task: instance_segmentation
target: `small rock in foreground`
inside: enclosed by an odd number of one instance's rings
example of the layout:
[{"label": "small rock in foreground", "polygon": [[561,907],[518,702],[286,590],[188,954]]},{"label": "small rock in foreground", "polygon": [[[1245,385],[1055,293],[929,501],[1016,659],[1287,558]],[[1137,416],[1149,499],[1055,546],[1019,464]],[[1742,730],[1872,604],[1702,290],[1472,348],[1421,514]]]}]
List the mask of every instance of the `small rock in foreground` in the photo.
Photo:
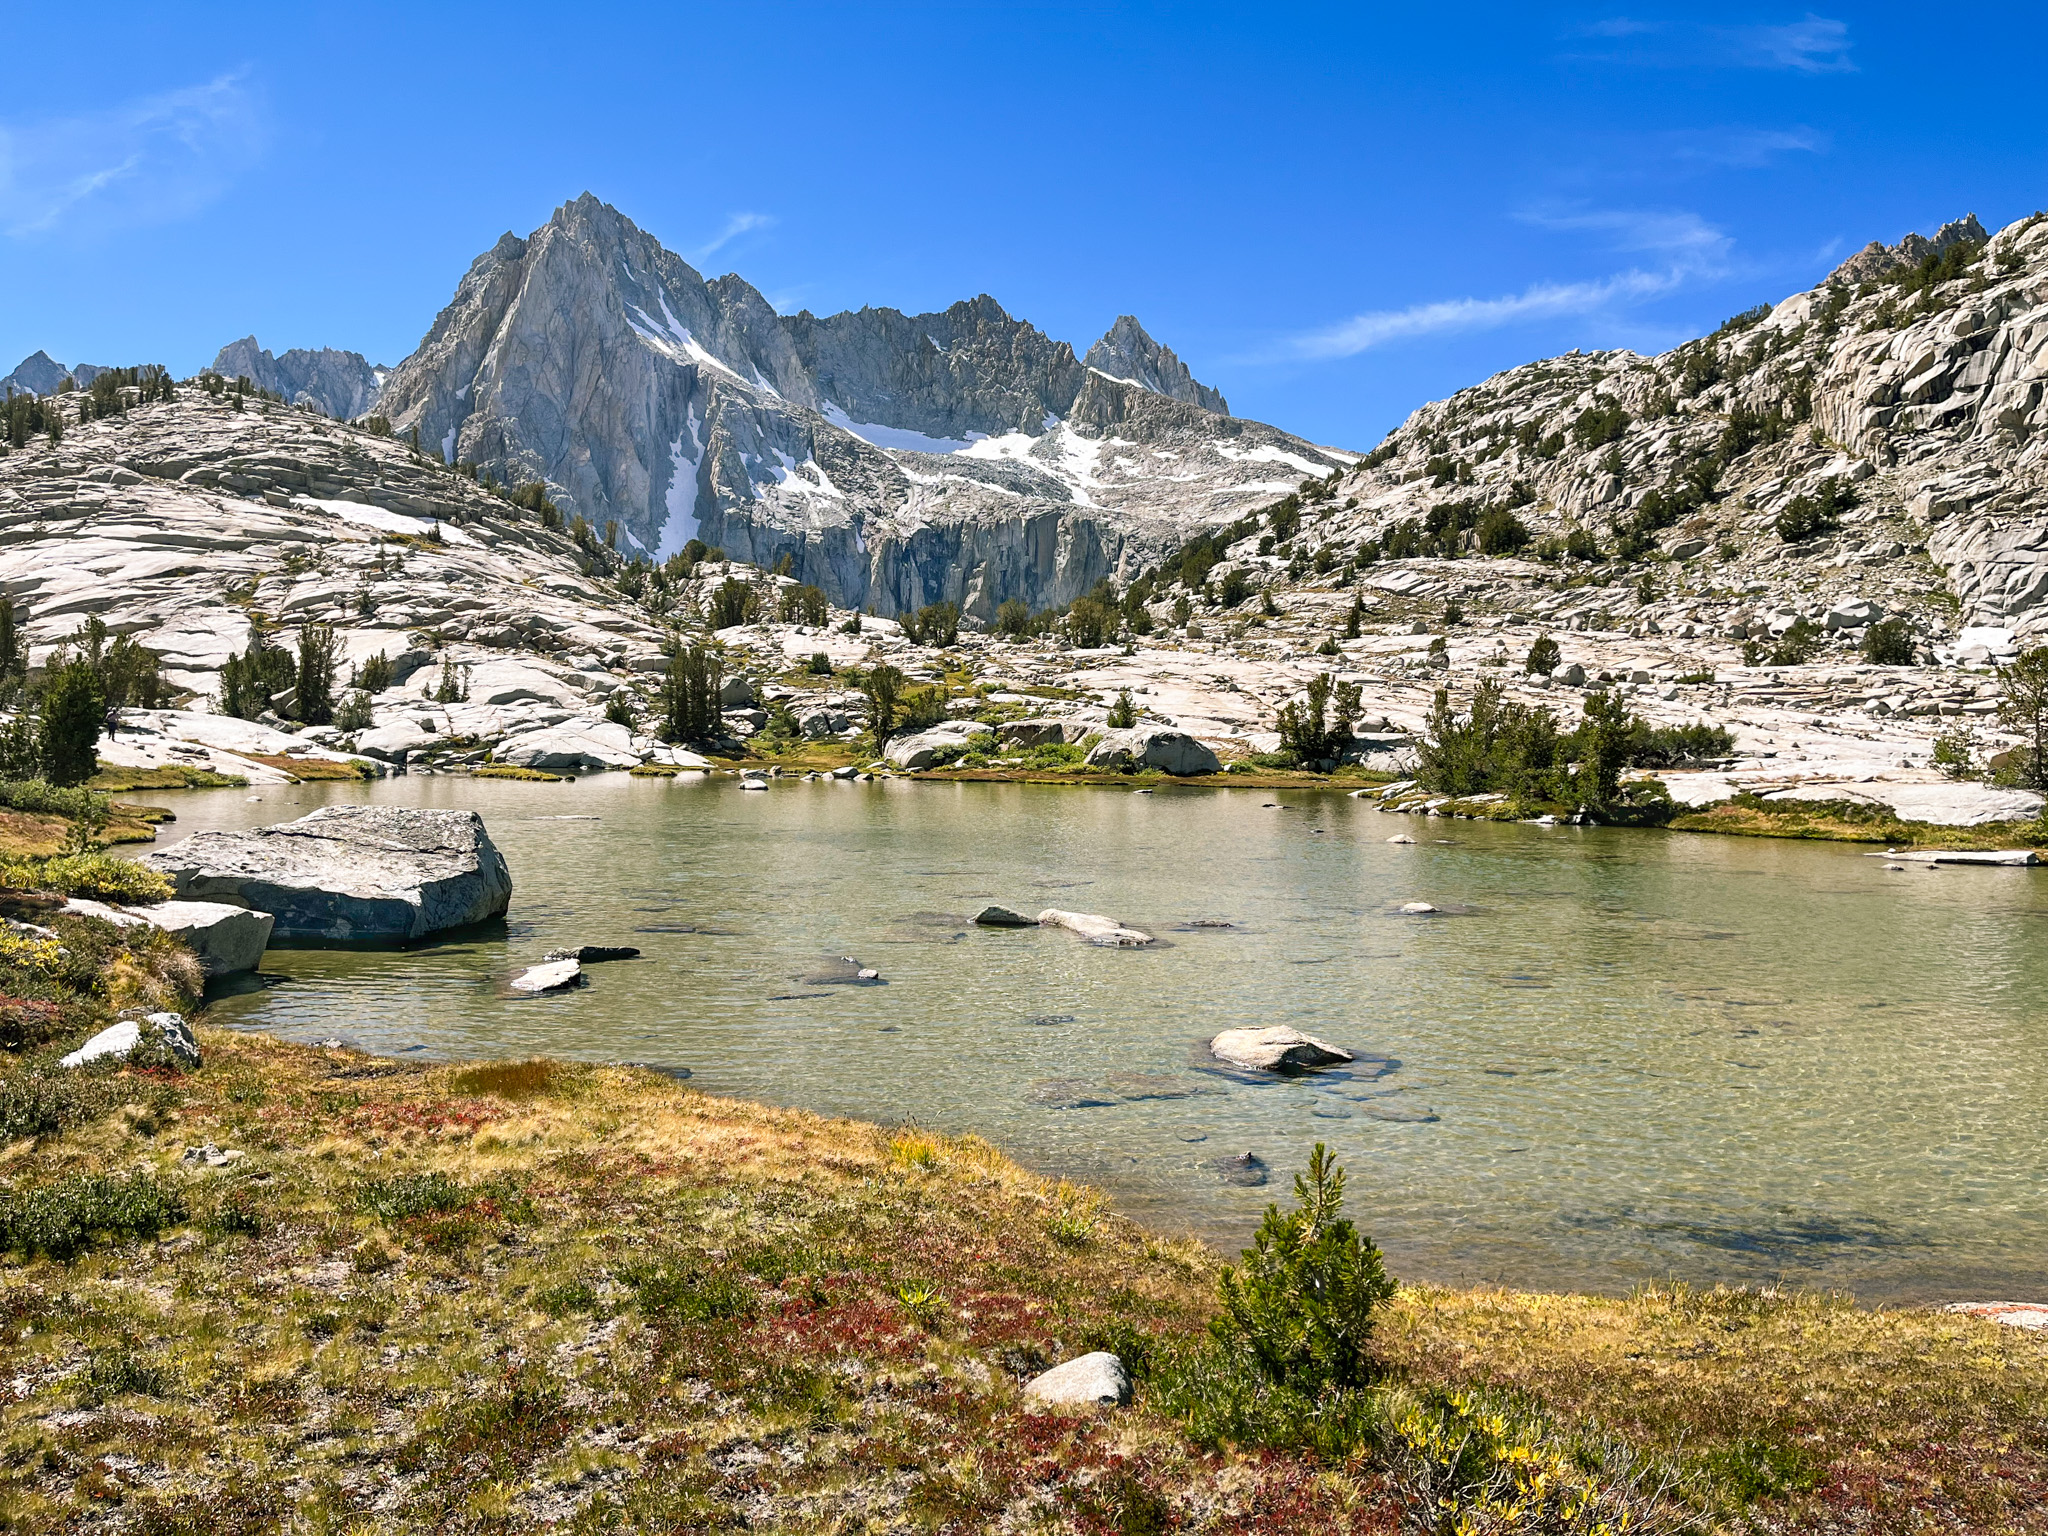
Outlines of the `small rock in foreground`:
[{"label": "small rock in foreground", "polygon": [[579,960],[571,958],[553,961],[532,967],[510,982],[510,987],[516,991],[539,993],[562,990],[579,985],[583,979]]},{"label": "small rock in foreground", "polygon": [[244,1158],[246,1154],[238,1149],[223,1150],[211,1142],[200,1146],[187,1147],[180,1158],[181,1165],[188,1167],[205,1167],[216,1168],[226,1166]]},{"label": "small rock in foreground", "polygon": [[1035,1377],[1025,1386],[1023,1396],[1027,1408],[1085,1408],[1119,1406],[1129,1403],[1132,1393],[1131,1381],[1119,1358],[1111,1352],[1097,1351],[1072,1359]]},{"label": "small rock in foreground", "polygon": [[1302,1070],[1354,1061],[1354,1054],[1286,1026],[1271,1026],[1226,1031],[1211,1039],[1210,1054],[1234,1066],[1254,1070],[1277,1071]]},{"label": "small rock in foreground", "polygon": [[60,1066],[73,1069],[103,1058],[127,1060],[140,1052],[145,1061],[160,1056],[192,1070],[201,1066],[201,1052],[192,1031],[180,1014],[165,1012],[150,1014],[139,1020],[124,1020],[110,1026],[61,1059]]}]

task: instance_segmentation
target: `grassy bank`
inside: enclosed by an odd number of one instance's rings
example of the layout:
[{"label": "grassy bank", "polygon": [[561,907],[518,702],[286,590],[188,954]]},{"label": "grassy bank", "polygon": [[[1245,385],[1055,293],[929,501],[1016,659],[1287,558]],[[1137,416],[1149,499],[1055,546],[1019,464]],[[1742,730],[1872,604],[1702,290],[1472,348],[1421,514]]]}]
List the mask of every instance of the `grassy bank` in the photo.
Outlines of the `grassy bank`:
[{"label": "grassy bank", "polygon": [[[464,1530],[1145,1531],[2048,1530],[2048,1341],[1969,1318],[1802,1295],[1660,1290],[1622,1298],[1404,1289],[1381,1316],[1371,1389],[1314,1403],[1265,1388],[1209,1340],[1217,1259],[1114,1217],[1091,1191],[1029,1175],[983,1143],[714,1099],[647,1069],[527,1062],[429,1067],[203,1029],[204,1069],[51,1075],[47,1059],[123,1000],[163,1002],[183,985],[169,949],[135,952],[103,925],[65,919],[66,948],[98,947],[74,1018],[13,1045],[0,1086],[10,1141],[0,1164],[0,1382],[0,1517],[20,1532],[111,1526],[157,1532]],[[1019,1385],[1046,1365],[1097,1346],[1117,1349],[1139,1379],[1130,1409],[1061,1418],[1025,1413]],[[243,1154],[187,1162],[187,1147]],[[11,988],[40,985],[13,960]]]}]

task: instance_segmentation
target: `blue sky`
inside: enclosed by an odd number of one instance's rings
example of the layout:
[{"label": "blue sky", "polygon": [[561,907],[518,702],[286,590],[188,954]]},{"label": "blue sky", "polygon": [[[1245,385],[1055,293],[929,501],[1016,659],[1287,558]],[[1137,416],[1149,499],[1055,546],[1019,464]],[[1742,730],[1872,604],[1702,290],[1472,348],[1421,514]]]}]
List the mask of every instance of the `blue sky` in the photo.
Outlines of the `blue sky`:
[{"label": "blue sky", "polygon": [[0,67],[0,371],[39,347],[66,362],[162,361],[185,373],[251,330],[269,347],[339,345],[393,363],[412,348],[475,254],[589,188],[711,275],[738,270],[783,309],[935,308],[981,291],[1080,349],[1128,310],[1246,414],[1335,445],[1369,446],[1413,407],[1510,365],[1577,346],[1660,350],[1755,302],[1807,287],[1854,248],[1974,210],[1993,228],[2048,204],[2048,10],[2034,4],[1650,7],[1170,5],[477,5],[45,6],[12,10]]}]

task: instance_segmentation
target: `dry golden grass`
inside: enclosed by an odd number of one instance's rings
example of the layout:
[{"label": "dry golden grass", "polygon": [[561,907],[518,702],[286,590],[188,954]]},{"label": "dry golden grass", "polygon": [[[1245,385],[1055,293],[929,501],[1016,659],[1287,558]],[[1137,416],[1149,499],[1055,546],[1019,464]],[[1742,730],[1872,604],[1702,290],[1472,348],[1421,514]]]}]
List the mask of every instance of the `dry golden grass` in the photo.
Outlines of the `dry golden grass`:
[{"label": "dry golden grass", "polygon": [[[129,1070],[110,1079],[99,1116],[0,1155],[0,1202],[96,1176],[145,1174],[173,1192],[183,1213],[153,1237],[97,1242],[70,1264],[16,1254],[0,1264],[0,1380],[26,1384],[0,1399],[0,1517],[8,1530],[354,1531],[701,1530],[1389,1531],[1423,1529],[1414,1496],[1368,1445],[1340,1457],[1196,1444],[1144,1371],[1136,1406],[1120,1415],[1043,1418],[1022,1411],[1020,1382],[1049,1363],[1096,1346],[1166,1356],[1204,1335],[1218,1261],[1198,1245],[1161,1239],[1114,1215],[1095,1190],[1032,1175],[985,1142],[715,1098],[647,1070],[534,1060],[430,1067],[204,1029],[205,1069],[183,1077]],[[1538,1468],[1628,1469],[1665,1491],[1655,1529],[2048,1531],[2048,1342],[1975,1319],[1917,1311],[1865,1311],[1835,1298],[1663,1290],[1620,1299],[1412,1288],[1386,1314],[1379,1347],[1396,1402],[1508,1426]],[[1471,1532],[1591,1532],[1596,1524],[1475,1509],[1457,1515]],[[208,1143],[246,1154],[217,1168],[182,1163],[184,1148]]]}]

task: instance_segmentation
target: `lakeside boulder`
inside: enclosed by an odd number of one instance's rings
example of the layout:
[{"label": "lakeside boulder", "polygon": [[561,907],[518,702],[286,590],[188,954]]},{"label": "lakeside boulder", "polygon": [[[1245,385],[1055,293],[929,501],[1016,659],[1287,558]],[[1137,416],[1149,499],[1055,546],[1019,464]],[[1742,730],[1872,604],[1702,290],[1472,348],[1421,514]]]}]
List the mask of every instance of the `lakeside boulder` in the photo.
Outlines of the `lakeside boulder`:
[{"label": "lakeside boulder", "polygon": [[1177,776],[1193,776],[1219,773],[1221,762],[1212,750],[1186,732],[1160,727],[1138,727],[1110,732],[1088,753],[1088,766],[1121,769],[1155,769]]},{"label": "lakeside boulder", "polygon": [[505,862],[476,812],[361,805],[325,807],[293,822],[246,832],[205,831],[139,861],[171,878],[179,898],[226,902],[275,917],[272,937],[342,941],[401,941],[502,916],[508,906],[513,883]]},{"label": "lakeside boulder", "polygon": [[207,979],[252,970],[259,964],[273,931],[274,919],[267,913],[219,902],[172,901],[127,907],[119,907],[76,896],[66,903],[67,912],[94,917],[122,926],[144,923],[164,930],[186,943],[194,952]]},{"label": "lakeside boulder", "polygon": [[889,742],[883,757],[891,764],[906,771],[914,771],[933,766],[940,753],[974,744],[975,737],[987,737],[992,742],[994,734],[992,727],[979,721],[953,721],[913,734],[896,737]]}]

